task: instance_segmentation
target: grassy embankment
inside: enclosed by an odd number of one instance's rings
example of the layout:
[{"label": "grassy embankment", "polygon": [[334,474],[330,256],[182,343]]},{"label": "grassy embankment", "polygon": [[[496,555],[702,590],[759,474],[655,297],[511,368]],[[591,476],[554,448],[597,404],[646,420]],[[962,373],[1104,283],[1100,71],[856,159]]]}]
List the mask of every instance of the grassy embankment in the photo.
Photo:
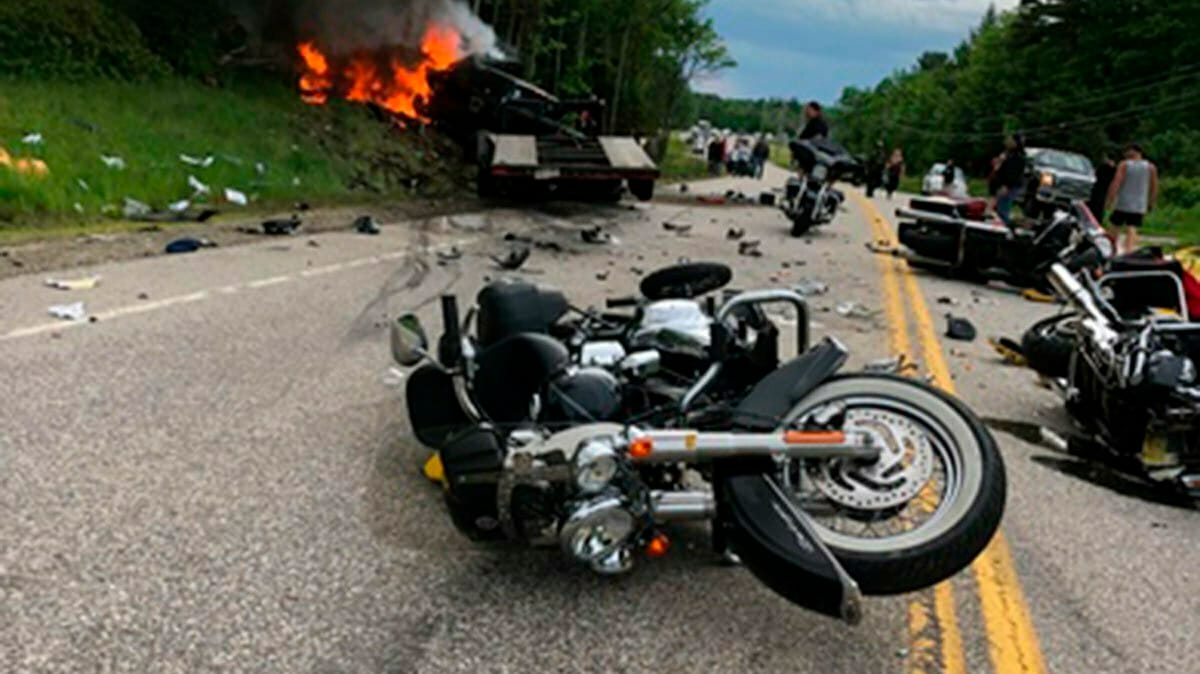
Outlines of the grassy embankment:
[{"label": "grassy embankment", "polygon": [[662,174],[662,180],[666,182],[679,182],[707,177],[707,164],[703,158],[692,153],[686,143],[675,133],[671,133],[666,154],[660,164],[660,170]]},{"label": "grassy embankment", "polygon": [[[0,146],[13,156],[43,159],[50,170],[45,177],[22,175],[0,165],[0,240],[73,231],[121,228],[120,215],[126,197],[160,208],[188,197],[199,203],[220,204],[226,187],[249,195],[252,209],[270,209],[302,200],[314,205],[442,194],[462,175],[457,160],[445,143],[415,132],[401,133],[360,106],[339,103],[317,109],[301,103],[293,90],[279,82],[247,82],[218,89],[187,80],[167,79],[138,83],[100,82],[77,84],[0,80]],[[214,159],[210,167],[191,166],[180,160],[180,154]],[[195,195],[189,176],[210,187],[209,195]],[[109,168],[101,156],[121,157],[126,168]],[[32,132],[43,136],[40,145],[22,142]]]}]

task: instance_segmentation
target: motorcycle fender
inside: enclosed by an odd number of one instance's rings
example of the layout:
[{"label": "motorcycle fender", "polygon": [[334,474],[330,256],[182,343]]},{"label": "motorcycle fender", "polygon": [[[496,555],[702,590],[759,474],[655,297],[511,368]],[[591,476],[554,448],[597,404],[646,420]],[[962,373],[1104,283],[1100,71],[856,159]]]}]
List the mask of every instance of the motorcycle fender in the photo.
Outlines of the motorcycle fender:
[{"label": "motorcycle fender", "polygon": [[772,431],[787,423],[794,406],[818,386],[837,373],[848,359],[848,352],[845,347],[832,338],[826,338],[806,353],[779,368],[759,382],[742,401],[734,412],[734,424],[738,429],[754,431]]},{"label": "motorcycle fender", "polygon": [[814,539],[807,528],[795,520],[796,509],[780,501],[780,496],[768,486],[762,474],[745,474],[719,478],[719,516],[727,542],[746,568],[767,587],[792,603],[825,616],[854,622],[855,618],[846,611],[848,597],[836,569],[826,556],[822,543]]},{"label": "motorcycle fender", "polygon": [[406,401],[409,419],[417,439],[425,446],[436,451],[441,449],[455,436],[473,425],[459,403],[451,377],[432,365],[425,365],[409,374],[406,387]]}]

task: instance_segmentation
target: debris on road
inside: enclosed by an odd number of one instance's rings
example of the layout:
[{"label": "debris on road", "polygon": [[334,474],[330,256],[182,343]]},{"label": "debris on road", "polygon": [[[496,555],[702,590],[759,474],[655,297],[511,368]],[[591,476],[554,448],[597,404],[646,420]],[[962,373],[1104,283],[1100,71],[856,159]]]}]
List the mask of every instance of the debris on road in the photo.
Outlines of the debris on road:
[{"label": "debris on road", "polygon": [[830,289],[827,283],[814,279],[801,279],[794,287],[794,291],[798,294],[804,297],[813,297],[827,294]]},{"label": "debris on road", "polygon": [[180,154],[179,157],[180,161],[188,165],[201,168],[208,168],[212,166],[216,159],[211,155],[207,156],[203,159],[185,154]]},{"label": "debris on road", "polygon": [[908,359],[907,354],[900,354],[895,357],[877,360],[869,363],[864,366],[864,372],[876,374],[895,374],[905,376],[918,370],[918,364]]},{"label": "debris on road", "polygon": [[1008,364],[1020,367],[1024,367],[1028,366],[1028,362],[1024,354],[1021,346],[1012,339],[1005,337],[988,339],[989,344],[1001,357]]},{"label": "debris on road", "polygon": [[193,253],[203,248],[216,247],[215,243],[206,239],[200,239],[189,237],[185,237],[173,241],[167,244],[164,251],[168,254],[184,254]]},{"label": "debris on road", "polygon": [[301,201],[294,204],[294,210],[302,212],[305,212],[311,209],[311,205],[306,202]]},{"label": "debris on road", "polygon": [[772,192],[762,192],[759,197],[759,204],[763,206],[774,207],[776,204],[777,196]]},{"label": "debris on road", "polygon": [[941,296],[936,299],[938,304],[953,306],[957,306],[959,303],[957,299],[947,296]]},{"label": "debris on road", "polygon": [[149,294],[144,292],[137,294],[137,299],[142,301],[149,300],[150,298]]},{"label": "debris on road", "polygon": [[609,277],[609,273],[606,269],[606,271],[598,272],[596,275],[596,279],[600,281],[606,281]]},{"label": "debris on road", "polygon": [[354,223],[354,230],[358,233],[368,235],[379,235],[381,232],[381,228],[377,220],[373,216],[365,215],[356,219]]},{"label": "debris on road", "polygon": [[745,229],[735,228],[730,228],[725,235],[728,240],[740,240],[744,238],[746,233]]},{"label": "debris on road", "polygon": [[76,303],[64,305],[55,305],[48,308],[48,313],[55,318],[68,321],[81,321],[85,319],[87,315],[84,302],[76,302]]},{"label": "debris on road", "polygon": [[680,193],[684,194],[688,193],[690,188],[689,188],[688,184],[684,183],[683,183],[679,185],[679,189]]},{"label": "debris on road", "polygon": [[437,251],[436,255],[440,264],[444,264],[450,262],[460,260],[462,257],[462,253],[456,246],[452,246],[448,251]]},{"label": "debris on road", "polygon": [[613,238],[599,226],[595,226],[581,231],[581,238],[586,243],[600,245],[613,243]]},{"label": "debris on road", "polygon": [[273,236],[284,236],[294,234],[302,225],[302,221],[297,215],[293,215],[287,220],[275,219],[265,221],[261,223],[263,233]]},{"label": "debris on road", "polygon": [[970,342],[975,340],[977,336],[977,331],[973,324],[967,319],[946,314],[947,324],[947,329],[945,335],[949,338],[957,340]]},{"label": "debris on road", "polygon": [[678,234],[685,234],[692,229],[692,225],[684,224],[678,224],[668,221],[663,223],[663,229],[670,232],[674,232]]},{"label": "debris on road", "polygon": [[101,155],[100,158],[107,168],[114,170],[124,170],[128,167],[123,157],[117,156]]},{"label": "debris on road", "polygon": [[466,231],[481,231],[487,229],[489,224],[488,220],[485,215],[475,214],[464,214],[452,216],[447,218],[448,222],[453,228]]},{"label": "debris on road", "polygon": [[1020,294],[1023,298],[1029,301],[1043,303],[1055,303],[1058,299],[1053,295],[1046,294],[1034,289],[1026,289]]},{"label": "debris on road", "polygon": [[742,256],[756,257],[760,257],[764,254],[760,251],[761,240],[750,240],[748,241],[740,241],[738,248],[738,254]]},{"label": "debris on road", "polygon": [[860,320],[864,320],[872,318],[877,313],[857,302],[851,301],[838,303],[835,308],[835,312],[842,317]]},{"label": "debris on road", "polygon": [[45,286],[52,288],[67,291],[73,291],[93,289],[101,282],[101,276],[93,276],[70,280],[52,279],[46,279]]},{"label": "debris on road", "polygon": [[501,258],[494,256],[489,256],[501,269],[509,271],[515,271],[521,268],[530,257],[531,253],[531,249],[527,246],[513,247],[505,257]]},{"label": "debris on road", "polygon": [[238,190],[231,188],[224,188],[224,195],[225,201],[241,206],[248,206],[249,200],[246,194]]},{"label": "debris on road", "polygon": [[310,239],[307,243],[308,246],[312,248],[318,248],[320,247],[320,243],[316,240]]}]

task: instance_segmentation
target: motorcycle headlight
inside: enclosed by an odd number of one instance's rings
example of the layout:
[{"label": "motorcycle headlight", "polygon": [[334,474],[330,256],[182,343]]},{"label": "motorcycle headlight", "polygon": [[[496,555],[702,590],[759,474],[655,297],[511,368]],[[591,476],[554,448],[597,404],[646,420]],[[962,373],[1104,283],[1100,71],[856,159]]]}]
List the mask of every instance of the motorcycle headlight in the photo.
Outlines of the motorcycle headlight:
[{"label": "motorcycle headlight", "polygon": [[812,173],[813,178],[819,181],[824,181],[828,176],[829,170],[824,164],[818,164],[813,168]]},{"label": "motorcycle headlight", "polygon": [[1042,173],[1041,175],[1040,182],[1043,187],[1051,187],[1055,185],[1056,179],[1054,175],[1050,173]]},{"label": "motorcycle headlight", "polygon": [[588,441],[577,451],[574,463],[574,475],[576,485],[580,491],[586,494],[595,494],[606,488],[612,481],[619,469],[619,461],[617,453],[612,444],[602,441]]},{"label": "motorcycle headlight", "polygon": [[622,548],[637,531],[637,523],[634,517],[621,503],[618,499],[604,499],[596,502],[585,504],[572,514],[560,532],[560,542],[567,553],[580,561],[595,563],[611,556]]}]

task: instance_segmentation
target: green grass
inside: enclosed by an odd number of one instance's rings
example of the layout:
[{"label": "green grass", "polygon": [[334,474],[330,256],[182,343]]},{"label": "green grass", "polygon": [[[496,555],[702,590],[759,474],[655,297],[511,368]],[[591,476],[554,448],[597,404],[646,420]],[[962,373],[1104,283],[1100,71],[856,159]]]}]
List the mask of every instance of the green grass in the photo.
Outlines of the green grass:
[{"label": "green grass", "polygon": [[[25,177],[0,167],[0,229],[58,228],[104,221],[130,197],[159,208],[193,195],[187,180],[191,175],[212,188],[211,203],[228,187],[245,192],[256,206],[267,207],[303,199],[313,204],[408,194],[409,177],[430,173],[429,165],[439,165],[432,142],[414,133],[400,133],[371,116],[366,108],[342,103],[316,109],[301,103],[293,90],[281,83],[243,83],[220,89],[179,79],[148,83],[101,82],[84,84],[0,80],[0,146],[16,157],[38,157],[47,163],[51,174],[45,178]],[[188,166],[179,159],[180,153],[199,157],[214,156],[216,162],[208,168]],[[101,154],[121,156],[128,166],[124,171],[107,168],[101,161]],[[20,139],[31,131],[43,134],[42,145],[24,145]]]},{"label": "green grass", "polygon": [[704,159],[691,153],[690,149],[687,145],[676,133],[671,133],[666,154],[659,166],[663,180],[667,182],[676,182],[707,177],[707,165]]}]

